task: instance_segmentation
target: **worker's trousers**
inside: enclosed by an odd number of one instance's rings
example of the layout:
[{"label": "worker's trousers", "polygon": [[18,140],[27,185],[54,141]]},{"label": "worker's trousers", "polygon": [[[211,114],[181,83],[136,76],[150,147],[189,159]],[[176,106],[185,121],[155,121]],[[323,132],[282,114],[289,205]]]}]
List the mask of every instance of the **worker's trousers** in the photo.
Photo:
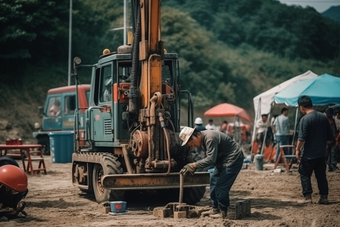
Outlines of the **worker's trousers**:
[{"label": "worker's trousers", "polygon": [[[279,156],[280,152],[280,145],[289,145],[289,136],[285,135],[276,135],[276,152],[274,161],[276,162]],[[285,155],[290,155],[287,148],[284,148],[284,151]]]},{"label": "worker's trousers", "polygon": [[334,144],[333,146],[330,145],[327,147],[326,162],[329,168],[329,170],[336,170],[338,157],[339,152],[339,148]]},{"label": "worker's trousers", "polygon": [[244,159],[243,154],[237,161],[230,166],[222,169],[220,171],[216,168],[214,168],[214,170],[212,174],[211,173],[210,184],[210,197],[213,203],[213,207],[218,207],[223,210],[227,210],[227,209],[230,205],[229,192],[235,180],[243,165],[243,163]]},{"label": "worker's trousers", "polygon": [[311,181],[311,176],[314,171],[315,176],[317,180],[317,183],[320,195],[328,195],[328,182],[326,176],[326,163],[325,158],[308,159],[303,157],[302,157],[299,166],[299,170],[302,187],[302,191],[304,196],[311,194],[312,194],[313,191]]}]

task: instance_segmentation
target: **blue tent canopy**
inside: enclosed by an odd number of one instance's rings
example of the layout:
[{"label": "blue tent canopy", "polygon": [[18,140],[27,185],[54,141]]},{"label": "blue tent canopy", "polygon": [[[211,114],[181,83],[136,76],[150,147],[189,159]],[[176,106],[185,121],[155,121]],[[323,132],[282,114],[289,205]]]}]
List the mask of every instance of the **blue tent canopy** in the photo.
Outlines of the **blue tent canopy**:
[{"label": "blue tent canopy", "polygon": [[333,76],[329,74],[325,73],[317,77],[309,79],[304,80],[296,83],[277,93],[274,97],[275,103],[283,103],[289,106],[298,106],[297,102],[299,97],[304,95],[308,96],[312,99],[313,105],[340,104],[340,78]]}]

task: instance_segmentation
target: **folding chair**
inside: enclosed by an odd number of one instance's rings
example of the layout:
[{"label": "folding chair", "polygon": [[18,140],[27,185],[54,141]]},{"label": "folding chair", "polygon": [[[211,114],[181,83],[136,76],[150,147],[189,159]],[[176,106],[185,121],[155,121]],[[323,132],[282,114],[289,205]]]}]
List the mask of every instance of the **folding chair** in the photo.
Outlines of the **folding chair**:
[{"label": "folding chair", "polygon": [[[25,172],[29,173],[33,176],[34,172],[40,173],[40,171],[43,171],[45,175],[46,173],[46,168],[45,164],[42,150],[39,148],[34,150],[31,148],[27,148],[29,149],[26,149],[27,158],[23,159],[27,162],[27,164],[26,166],[24,162],[24,168]],[[33,162],[38,162],[38,167],[33,167],[32,161]]]},{"label": "folding chair", "polygon": [[[280,164],[281,159],[282,161],[283,159],[283,163],[287,171],[289,171],[291,169],[294,159],[295,157],[296,159],[295,150],[295,146],[293,145],[280,145],[280,153],[275,163],[274,168],[275,170],[279,164]],[[284,148],[293,148],[293,154],[291,155],[286,155],[284,152]],[[288,161],[286,160],[289,159]]]}]

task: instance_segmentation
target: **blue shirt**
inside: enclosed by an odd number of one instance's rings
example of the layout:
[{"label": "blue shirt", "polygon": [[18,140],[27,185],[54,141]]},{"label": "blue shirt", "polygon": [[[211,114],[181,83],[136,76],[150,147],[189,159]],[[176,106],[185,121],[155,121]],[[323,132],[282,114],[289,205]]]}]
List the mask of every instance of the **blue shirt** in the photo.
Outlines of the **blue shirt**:
[{"label": "blue shirt", "polygon": [[205,126],[201,125],[196,125],[196,129],[199,131],[201,131],[206,130]]},{"label": "blue shirt", "polygon": [[290,126],[288,117],[283,114],[282,114],[275,118],[273,125],[275,126],[275,131],[276,129],[275,135],[280,136],[285,135],[289,135],[289,128]]}]

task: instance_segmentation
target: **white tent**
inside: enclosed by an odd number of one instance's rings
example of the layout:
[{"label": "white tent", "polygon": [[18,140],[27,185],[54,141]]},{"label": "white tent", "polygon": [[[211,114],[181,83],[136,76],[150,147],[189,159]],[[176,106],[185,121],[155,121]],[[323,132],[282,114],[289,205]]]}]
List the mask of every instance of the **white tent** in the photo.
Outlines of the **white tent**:
[{"label": "white tent", "polygon": [[313,106],[317,106],[335,104],[340,104],[340,77],[333,76],[329,74],[325,73],[317,77],[298,82],[281,91],[274,96],[275,103],[283,103],[288,106],[292,106],[297,107],[298,105],[298,98],[303,95],[309,96],[312,100]]},{"label": "white tent", "polygon": [[309,70],[308,71],[300,75],[294,77],[260,94],[253,98],[254,108],[255,111],[254,126],[252,138],[252,142],[254,141],[256,132],[256,121],[261,118],[261,114],[270,114],[272,106],[274,102],[274,95],[279,92],[283,90],[289,86],[297,82],[308,79],[313,78],[318,76],[318,75]]},{"label": "white tent", "polygon": [[274,101],[274,95],[279,92],[286,88],[292,84],[303,80],[313,78],[318,76],[318,75],[309,70],[308,71],[300,75],[294,77],[260,94],[253,98],[254,107],[255,113],[255,120],[259,119],[262,113],[263,114],[269,114],[271,110],[271,106]]}]

